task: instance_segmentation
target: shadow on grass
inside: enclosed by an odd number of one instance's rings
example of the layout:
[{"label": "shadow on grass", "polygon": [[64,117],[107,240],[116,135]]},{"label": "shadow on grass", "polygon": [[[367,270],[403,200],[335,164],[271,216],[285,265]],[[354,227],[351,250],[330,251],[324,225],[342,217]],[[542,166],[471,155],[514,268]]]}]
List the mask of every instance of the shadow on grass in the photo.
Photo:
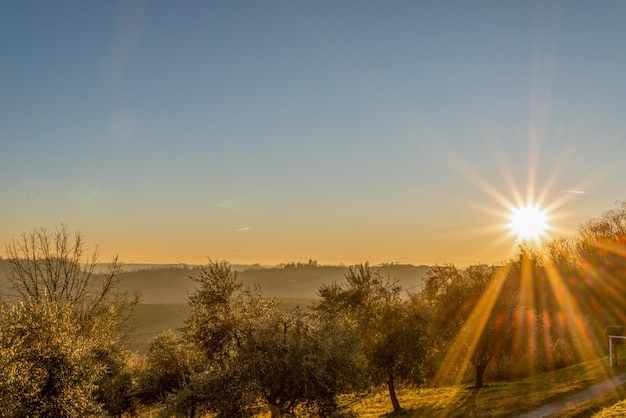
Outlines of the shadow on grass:
[{"label": "shadow on grass", "polygon": [[[440,397],[433,402],[427,395],[422,398],[423,405],[415,403],[400,414],[389,414],[384,416],[393,417],[444,417],[448,418],[467,417],[504,417],[521,415],[545,405],[557,402],[588,389],[592,386],[624,372],[624,366],[609,368],[604,359],[574,365],[551,372],[539,374],[530,378],[507,382],[497,382],[479,389],[471,387],[460,388],[446,397]],[[558,417],[585,417],[619,400],[626,390],[626,386],[621,386],[606,394],[596,394],[597,399],[585,401],[568,411],[561,411]]]},{"label": "shadow on grass", "polygon": [[459,417],[485,417],[484,405],[480,405],[481,394],[489,388],[487,385],[481,388],[469,387],[463,389],[459,389],[453,397],[449,399],[443,408],[432,407],[434,405],[426,405],[419,407],[404,408],[401,410],[388,413],[381,417],[388,418],[423,417],[427,416],[440,418]]}]

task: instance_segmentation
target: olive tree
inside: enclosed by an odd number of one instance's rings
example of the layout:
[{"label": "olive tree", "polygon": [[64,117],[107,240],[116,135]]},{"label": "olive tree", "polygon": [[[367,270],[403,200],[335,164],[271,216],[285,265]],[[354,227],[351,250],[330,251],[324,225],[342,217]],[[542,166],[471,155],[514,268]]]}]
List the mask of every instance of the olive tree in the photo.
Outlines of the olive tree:
[{"label": "olive tree", "polygon": [[364,358],[363,368],[371,383],[375,385],[386,383],[394,410],[397,411],[401,409],[396,393],[396,381],[400,381],[414,384],[424,382],[429,366],[431,342],[427,329],[429,314],[419,303],[400,300],[401,289],[395,281],[384,279],[379,272],[365,264],[348,269],[345,283],[340,284],[336,283],[322,286],[319,291],[321,299],[314,307],[315,311],[323,315],[339,317],[346,316],[352,320],[360,337],[360,350]]},{"label": "olive tree", "polygon": [[53,231],[42,228],[23,234],[6,245],[10,296],[2,302],[2,313],[0,320],[0,339],[1,349],[0,386],[2,402],[15,405],[11,415],[22,416],[82,416],[94,413],[106,412],[118,416],[131,409],[132,378],[129,367],[131,357],[123,345],[128,316],[138,299],[130,300],[119,288],[117,278],[119,266],[116,257],[105,273],[95,271],[99,251],[88,252],[81,232],[71,234],[63,225]]},{"label": "olive tree", "polygon": [[267,405],[273,418],[303,408],[326,414],[337,407],[336,396],[350,390],[355,371],[357,336],[339,320],[329,324],[298,309],[286,312],[280,309],[274,299],[262,297],[260,289],[244,286],[226,262],[210,262],[195,279],[199,286],[188,296],[191,309],[183,331],[184,338],[194,345],[204,355],[205,367],[202,379],[198,379],[193,391],[179,391],[181,400],[193,396],[195,400],[221,416],[242,416],[261,401]]},{"label": "olive tree", "polygon": [[150,342],[144,366],[139,376],[137,396],[144,404],[149,405],[160,403],[165,403],[172,414],[182,414],[192,416],[202,411],[197,391],[197,382],[201,379],[204,368],[204,361],[200,352],[191,344],[182,339],[179,335],[170,330],[168,330],[153,338]]},{"label": "olive tree", "polygon": [[626,294],[626,263],[624,255],[626,244],[626,202],[621,201],[616,203],[615,207],[602,213],[599,217],[590,220],[580,225],[578,232],[578,241],[579,253],[582,260],[582,274],[584,279],[588,284],[591,305],[595,308],[594,314],[604,326],[626,323],[626,315],[622,307],[626,301],[624,294]]},{"label": "olive tree", "polygon": [[13,304],[2,303],[0,307],[0,415],[42,417],[58,416],[77,417],[99,413],[106,409],[104,403],[98,397],[99,384],[108,374],[107,363],[96,356],[105,346],[110,346],[115,337],[112,324],[114,318],[103,316],[86,319],[66,301],[35,301],[31,299]]},{"label": "olive tree", "polygon": [[433,267],[425,276],[425,286],[420,295],[421,299],[431,307],[433,315],[433,324],[439,336],[437,344],[447,354],[442,363],[453,361],[460,364],[443,364],[441,370],[455,368],[460,371],[465,370],[468,361],[475,369],[475,385],[478,389],[483,386],[484,373],[493,360],[507,347],[502,340],[509,336],[502,320],[509,306],[505,300],[501,298],[501,286],[489,288],[499,268],[494,266],[480,265],[470,266],[464,271],[451,264]]}]

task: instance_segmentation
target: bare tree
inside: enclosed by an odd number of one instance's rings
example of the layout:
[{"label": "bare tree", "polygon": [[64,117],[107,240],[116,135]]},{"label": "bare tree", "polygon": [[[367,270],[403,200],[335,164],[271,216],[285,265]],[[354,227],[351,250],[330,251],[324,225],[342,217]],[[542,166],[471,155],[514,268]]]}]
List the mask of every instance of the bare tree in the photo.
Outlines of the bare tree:
[{"label": "bare tree", "polygon": [[119,415],[131,408],[132,370],[130,366],[130,354],[123,344],[132,329],[132,322],[127,321],[139,299],[130,299],[120,290],[118,277],[119,265],[116,256],[105,272],[97,271],[98,250],[88,251],[81,232],[71,233],[62,225],[53,231],[42,228],[23,234],[6,245],[9,266],[8,279],[14,300],[0,300],[0,415],[41,417],[48,416],[90,416],[104,412]]},{"label": "bare tree", "polygon": [[118,274],[120,266],[116,255],[104,272],[97,272],[98,247],[91,253],[87,248],[82,234],[78,230],[71,234],[64,224],[52,231],[42,228],[38,228],[23,234],[6,245],[6,252],[11,268],[8,273],[8,281],[16,296],[25,300],[68,301],[88,314],[94,314],[100,309],[114,306],[118,308],[128,305],[128,299],[119,291]]}]

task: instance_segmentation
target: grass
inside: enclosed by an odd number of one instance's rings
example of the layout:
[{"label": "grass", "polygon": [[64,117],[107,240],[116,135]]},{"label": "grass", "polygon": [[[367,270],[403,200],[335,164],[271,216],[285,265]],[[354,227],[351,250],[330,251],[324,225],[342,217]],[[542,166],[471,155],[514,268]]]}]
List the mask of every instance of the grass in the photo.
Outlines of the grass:
[{"label": "grass", "polygon": [[305,310],[310,310],[313,304],[316,299],[304,298],[277,298],[276,301],[279,309],[285,311],[289,311],[298,308]]},{"label": "grass", "polygon": [[[398,391],[398,397],[403,410],[399,412],[393,412],[387,391],[383,391],[360,398],[346,397],[341,400],[344,416],[351,416],[367,418],[402,418],[425,417],[444,418],[479,417],[507,417],[516,416],[562,399],[626,371],[626,366],[610,368],[606,357],[599,360],[591,361],[517,381],[492,383],[481,389],[474,389],[467,386],[453,386],[434,388],[404,389]],[[551,417],[570,418],[594,417],[601,418],[626,416],[626,401],[619,402],[626,396],[626,386],[621,386],[592,400],[559,412]],[[270,417],[269,412],[264,410],[255,416],[265,418]]]},{"label": "grass", "polygon": [[560,412],[557,416],[560,418],[581,418],[593,416],[597,418],[616,417],[622,417],[626,416],[626,401],[622,401],[626,396],[626,387],[621,386],[605,394],[576,406]]},{"label": "grass", "polygon": [[135,322],[135,328],[130,341],[130,348],[140,354],[145,354],[150,341],[154,337],[163,332],[169,329],[175,331],[183,326],[186,317],[190,306],[186,303],[161,303],[159,304],[141,304],[137,306],[131,320]]},{"label": "grass", "polygon": [[626,416],[626,400],[623,400],[610,407],[605,408],[593,416],[595,418],[622,417]]},{"label": "grass", "polygon": [[[384,392],[362,399],[350,407],[351,411],[359,417],[502,417],[515,416],[561,399],[567,396],[590,387],[626,370],[624,366],[612,369],[608,365],[608,359],[591,361],[517,381],[492,383],[481,389],[474,389],[464,386],[454,386],[437,388],[405,389],[399,391],[398,398],[404,410],[399,413],[393,413],[388,395]],[[626,390],[623,386],[571,410],[563,411],[563,417],[578,417],[589,416],[603,407],[614,404],[626,394]],[[626,403],[620,406],[626,411]],[[622,415],[604,415],[608,416],[624,416]]]}]

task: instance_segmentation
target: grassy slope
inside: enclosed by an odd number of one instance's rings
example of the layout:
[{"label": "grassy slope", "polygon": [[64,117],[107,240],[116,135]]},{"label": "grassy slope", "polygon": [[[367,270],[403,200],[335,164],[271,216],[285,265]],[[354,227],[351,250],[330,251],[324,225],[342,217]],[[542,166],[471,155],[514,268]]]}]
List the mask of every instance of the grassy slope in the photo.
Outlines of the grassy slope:
[{"label": "grassy slope", "polygon": [[[388,394],[383,391],[365,397],[356,401],[347,397],[344,401],[346,407],[344,411],[363,418],[396,417],[443,417],[450,418],[479,417],[514,417],[542,406],[554,402],[599,383],[616,374],[626,372],[626,366],[613,369],[608,368],[608,357],[551,372],[543,373],[534,377],[512,382],[502,382],[492,383],[480,390],[472,389],[465,386],[453,386],[436,388],[402,389],[397,394],[404,410],[398,413],[393,413]],[[626,387],[621,386],[599,398],[560,412],[550,417],[589,417],[604,407],[613,405],[626,395]],[[607,409],[594,417],[599,418],[626,416],[626,401],[617,404],[611,409]],[[269,417],[269,411],[257,416]]]},{"label": "grassy slope", "polygon": [[[417,389],[413,390],[405,389],[400,391],[399,400],[405,411],[400,414],[393,414],[390,402],[386,393],[368,397],[356,403],[350,409],[361,417],[401,416],[406,417],[501,417],[515,416],[546,404],[556,401],[576,392],[590,387],[618,373],[626,371],[624,366],[612,369],[608,367],[608,358],[589,362],[513,382],[504,382],[492,383],[488,387],[478,390],[460,386]],[[604,406],[612,405],[626,394],[625,387],[620,387],[597,399],[557,414],[563,417],[577,417],[590,416]],[[626,405],[620,406],[626,410]]]},{"label": "grassy slope", "polygon": [[[626,416],[626,400],[623,400],[610,407],[604,408],[598,413],[594,415],[594,418],[622,417]],[[622,399],[626,394],[626,393],[622,393]]]}]

